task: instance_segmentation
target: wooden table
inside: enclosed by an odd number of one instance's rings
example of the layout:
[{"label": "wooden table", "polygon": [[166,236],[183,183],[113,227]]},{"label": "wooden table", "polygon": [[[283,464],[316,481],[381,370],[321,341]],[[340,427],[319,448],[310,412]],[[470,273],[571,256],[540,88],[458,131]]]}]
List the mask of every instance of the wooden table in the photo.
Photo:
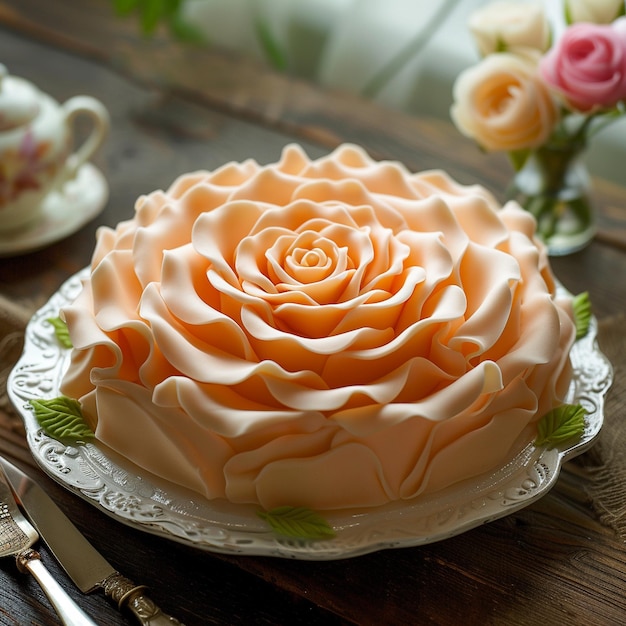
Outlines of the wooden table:
[{"label": "wooden table", "polygon": [[[178,174],[252,156],[262,163],[277,160],[284,145],[297,140],[313,158],[346,141],[362,144],[374,157],[402,160],[410,169],[444,168],[462,182],[481,182],[494,190],[503,189],[511,172],[501,155],[484,156],[446,122],[413,118],[377,107],[350,95],[326,92],[309,84],[267,71],[253,62],[211,50],[175,45],[161,34],[148,41],[138,36],[136,23],[115,18],[107,0],[0,0],[0,59],[13,74],[27,78],[60,101],[82,92],[101,99],[111,114],[113,131],[94,162],[106,175],[112,192],[104,213],[77,233],[43,250],[18,257],[0,259],[0,294],[18,303],[36,305],[46,300],[64,280],[89,262],[97,226],[129,218],[138,195],[167,186]],[[36,469],[21,431],[0,420],[0,451],[38,480],[99,550],[126,575],[151,587],[152,595],[164,609],[188,624],[620,624],[626,615],[626,558],[621,541],[597,520],[578,484],[576,463],[568,464],[552,492],[524,510],[451,539],[420,548],[393,550],[335,562],[309,562],[210,554],[123,526],[61,488]],[[556,274],[572,292],[589,290],[598,319],[626,310],[626,189],[596,180],[600,211],[598,237],[585,251],[553,261]],[[54,624],[57,620],[35,582],[18,574],[11,559],[0,562],[0,625]],[[81,597],[54,562],[50,568],[71,595],[103,624],[129,624],[100,596]]]}]

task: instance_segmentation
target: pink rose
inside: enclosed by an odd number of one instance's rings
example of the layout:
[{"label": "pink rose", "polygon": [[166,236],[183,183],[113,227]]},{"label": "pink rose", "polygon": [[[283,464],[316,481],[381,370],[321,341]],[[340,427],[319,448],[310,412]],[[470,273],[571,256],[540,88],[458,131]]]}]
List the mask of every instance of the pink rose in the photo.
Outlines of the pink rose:
[{"label": "pink rose", "polygon": [[373,161],[359,148],[347,145],[313,162],[298,147],[290,146],[279,163],[262,166],[251,160],[180,177],[167,192],[155,192],[138,200],[135,217],[113,229],[101,228],[89,278],[78,300],[63,310],[74,346],[71,366],[61,385],[64,394],[78,398],[99,440],[144,468],[210,497],[265,506],[304,505],[320,510],[349,506],[374,506],[432,491],[498,465],[521,435],[532,436],[534,422],[563,398],[570,380],[569,349],[575,335],[568,302],[557,301],[544,247],[534,245],[534,219],[515,204],[501,208],[481,186],[461,186],[441,172],[410,173],[398,163]]},{"label": "pink rose", "polygon": [[550,86],[560,93],[571,107],[583,113],[600,108],[610,108],[626,97],[626,32],[620,22],[610,26],[585,23],[578,23],[569,27],[557,43],[540,62],[540,71],[543,78]]}]

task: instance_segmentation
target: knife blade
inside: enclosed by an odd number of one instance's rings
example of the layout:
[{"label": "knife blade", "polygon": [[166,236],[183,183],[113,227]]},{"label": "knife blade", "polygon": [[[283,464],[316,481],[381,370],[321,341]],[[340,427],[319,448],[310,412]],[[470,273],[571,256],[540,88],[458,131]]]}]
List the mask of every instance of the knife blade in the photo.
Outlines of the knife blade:
[{"label": "knife blade", "polygon": [[127,611],[143,626],[183,626],[178,620],[164,613],[146,594],[146,586],[137,585],[117,571],[88,541],[41,487],[24,472],[0,456],[0,462],[13,492],[24,513],[60,564],[81,592],[88,593],[99,590],[122,611]]}]

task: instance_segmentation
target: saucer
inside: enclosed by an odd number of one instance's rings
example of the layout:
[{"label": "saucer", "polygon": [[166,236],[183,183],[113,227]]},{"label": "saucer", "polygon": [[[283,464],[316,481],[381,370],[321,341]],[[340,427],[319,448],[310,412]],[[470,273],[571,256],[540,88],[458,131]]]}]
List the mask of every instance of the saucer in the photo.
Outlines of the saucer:
[{"label": "saucer", "polygon": [[0,257],[12,256],[34,251],[56,242],[74,233],[100,213],[108,200],[108,185],[102,173],[90,163],[86,163],[79,170],[75,179],[66,183],[62,190],[53,192],[46,197],[39,219],[19,230],[0,234]]}]

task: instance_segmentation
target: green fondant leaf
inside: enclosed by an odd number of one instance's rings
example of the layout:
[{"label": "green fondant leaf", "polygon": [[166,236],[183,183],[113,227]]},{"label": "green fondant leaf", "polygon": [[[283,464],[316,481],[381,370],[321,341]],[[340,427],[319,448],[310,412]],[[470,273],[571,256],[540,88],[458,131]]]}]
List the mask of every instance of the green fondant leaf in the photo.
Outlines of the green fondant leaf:
[{"label": "green fondant leaf", "polygon": [[48,318],[47,321],[53,326],[56,337],[60,344],[65,348],[73,348],[69,333],[67,325],[59,316],[54,318]]},{"label": "green fondant leaf", "polygon": [[305,507],[280,506],[269,511],[258,511],[259,517],[267,522],[275,533],[285,536],[314,540],[329,539],[335,536],[335,532],[323,517],[314,511]]},{"label": "green fondant leaf", "polygon": [[61,395],[59,398],[31,400],[30,403],[34,410],[35,416],[39,424],[49,436],[61,441],[74,443],[88,441],[94,439],[95,435],[84,420],[79,401]]},{"label": "green fondant leaf", "polygon": [[592,312],[591,303],[588,292],[583,292],[573,298],[573,307],[576,330],[576,339],[580,339],[586,335],[588,331],[592,316]]},{"label": "green fondant leaf", "polygon": [[584,434],[586,410],[580,405],[563,405],[554,409],[542,417],[538,425],[538,435],[535,441],[536,446],[546,446],[549,448],[553,448],[559,444],[574,438],[578,438]]}]

